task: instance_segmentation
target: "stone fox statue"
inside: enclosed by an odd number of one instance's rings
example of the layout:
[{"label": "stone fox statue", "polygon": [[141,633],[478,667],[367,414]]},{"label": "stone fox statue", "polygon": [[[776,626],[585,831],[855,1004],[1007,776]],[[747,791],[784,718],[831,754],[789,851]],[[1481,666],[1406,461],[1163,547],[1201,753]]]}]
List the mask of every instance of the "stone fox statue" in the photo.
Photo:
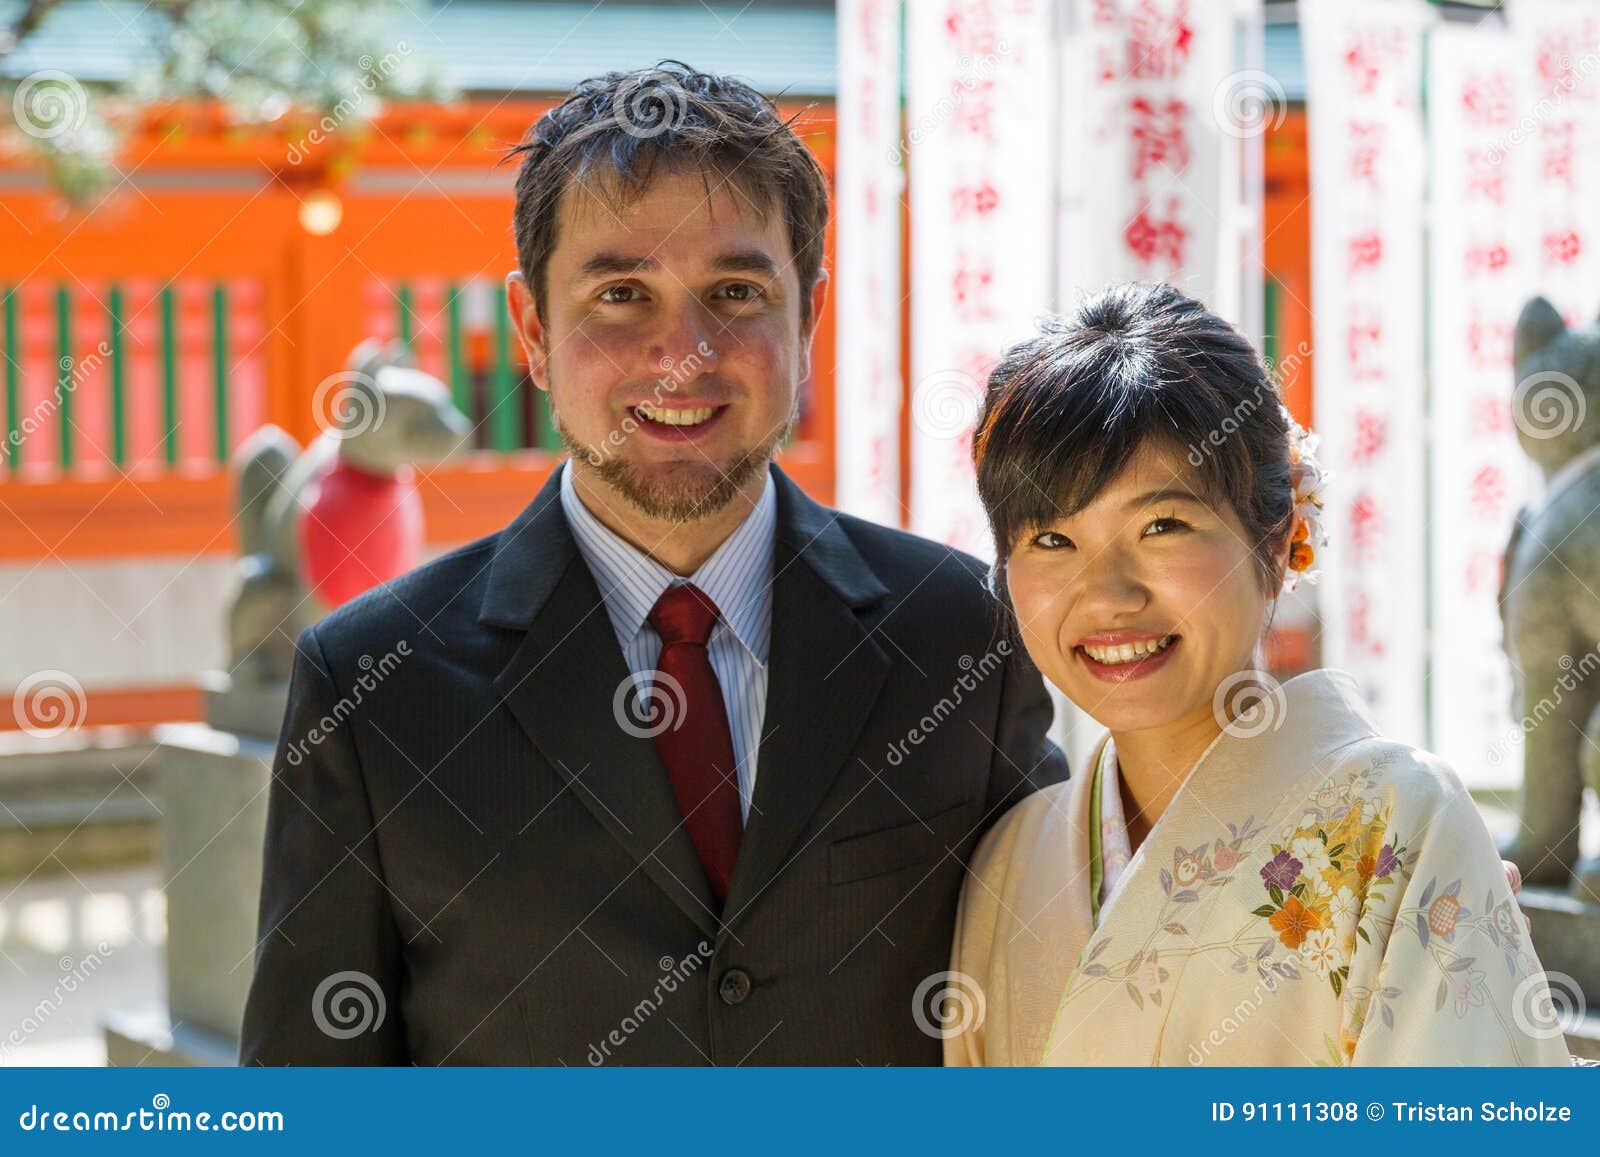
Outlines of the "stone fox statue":
[{"label": "stone fox statue", "polygon": [[1572,885],[1579,895],[1600,893],[1600,858],[1579,862],[1578,824],[1584,783],[1600,793],[1600,558],[1600,358],[1600,323],[1569,331],[1556,309],[1541,296],[1524,306],[1515,331],[1513,358],[1517,384],[1513,408],[1520,446],[1545,475],[1545,493],[1537,503],[1520,511],[1507,548],[1499,597],[1505,644],[1517,686],[1513,710],[1525,734],[1521,824],[1501,853],[1518,865],[1528,883]]},{"label": "stone fox statue", "polygon": [[327,429],[303,451],[290,435],[270,423],[254,433],[236,451],[236,519],[241,549],[229,619],[230,663],[235,680],[276,683],[288,679],[298,632],[336,606],[418,564],[423,543],[422,508],[412,466],[442,462],[470,444],[471,424],[452,404],[445,384],[412,366],[405,346],[368,340],[355,348],[346,370],[322,385],[314,404],[319,413],[332,416]]}]

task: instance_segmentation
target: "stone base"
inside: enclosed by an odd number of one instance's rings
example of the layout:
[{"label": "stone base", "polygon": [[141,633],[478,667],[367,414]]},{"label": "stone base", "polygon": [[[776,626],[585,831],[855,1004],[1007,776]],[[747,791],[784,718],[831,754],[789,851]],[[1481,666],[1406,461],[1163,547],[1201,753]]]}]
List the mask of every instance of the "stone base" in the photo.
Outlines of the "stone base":
[{"label": "stone base", "polygon": [[1564,889],[1529,886],[1518,895],[1518,903],[1529,918],[1535,950],[1551,982],[1552,996],[1563,1018],[1572,1017],[1567,1033],[1567,1045],[1576,1056],[1600,1060],[1600,906],[1579,901]]},{"label": "stone base", "polygon": [[103,1025],[108,1066],[125,1067],[227,1067],[237,1064],[237,1046],[232,1042],[205,1031],[182,1025],[174,1026],[165,1006],[153,1005],[115,1011],[106,1015]]},{"label": "stone base", "polygon": [[195,724],[165,727],[158,730],[163,839],[162,862],[167,905],[167,1007],[173,1023],[236,1048],[254,962],[265,827],[273,744]]},{"label": "stone base", "polygon": [[252,684],[235,681],[223,672],[209,671],[202,673],[200,680],[208,724],[217,730],[275,742],[280,731],[287,700],[287,683]]}]

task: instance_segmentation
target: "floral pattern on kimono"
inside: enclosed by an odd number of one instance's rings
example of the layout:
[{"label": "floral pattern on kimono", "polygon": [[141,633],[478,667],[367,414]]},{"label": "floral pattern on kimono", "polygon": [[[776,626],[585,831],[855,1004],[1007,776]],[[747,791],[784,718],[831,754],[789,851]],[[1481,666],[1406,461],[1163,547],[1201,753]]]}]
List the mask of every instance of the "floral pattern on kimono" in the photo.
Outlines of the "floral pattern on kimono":
[{"label": "floral pattern on kimono", "polygon": [[987,1021],[946,1042],[947,1064],[1570,1064],[1561,1036],[1532,1012],[1549,992],[1481,816],[1454,772],[1431,754],[1380,738],[1350,675],[1321,669],[1285,682],[1282,730],[1242,736],[1223,731],[1201,757],[1134,857],[1095,925],[1088,914],[1088,789],[1072,780],[1017,804],[984,839],[963,897],[951,967],[984,992]]}]

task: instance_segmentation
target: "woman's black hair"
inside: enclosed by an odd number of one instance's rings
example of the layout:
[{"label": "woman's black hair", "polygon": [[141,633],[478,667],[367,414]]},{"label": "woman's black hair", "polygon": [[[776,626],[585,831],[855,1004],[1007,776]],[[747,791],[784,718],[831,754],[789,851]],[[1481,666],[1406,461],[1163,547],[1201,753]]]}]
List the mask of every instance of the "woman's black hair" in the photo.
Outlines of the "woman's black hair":
[{"label": "woman's black hair", "polygon": [[1089,505],[1146,443],[1163,444],[1196,466],[1203,498],[1232,507],[1249,538],[1263,591],[1275,595],[1282,574],[1278,559],[1294,523],[1288,429],[1277,384],[1251,343],[1230,324],[1170,285],[1130,283],[1113,286],[1085,300],[1070,316],[1046,318],[1039,334],[1008,349],[992,373],[973,441],[978,488],[995,539],[997,581],[1007,558],[1026,533],[1039,531]]}]

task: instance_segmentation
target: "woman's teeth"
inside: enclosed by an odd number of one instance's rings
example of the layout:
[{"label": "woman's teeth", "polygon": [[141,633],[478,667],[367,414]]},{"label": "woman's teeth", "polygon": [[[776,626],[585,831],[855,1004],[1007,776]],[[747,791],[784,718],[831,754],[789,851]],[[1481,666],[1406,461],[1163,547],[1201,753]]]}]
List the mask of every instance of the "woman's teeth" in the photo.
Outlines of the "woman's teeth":
[{"label": "woman's teeth", "polygon": [[671,409],[644,404],[634,407],[641,417],[657,423],[676,426],[690,426],[697,425],[707,420],[716,413],[717,407],[704,407]]},{"label": "woman's teeth", "polygon": [[1082,644],[1082,650],[1097,662],[1108,665],[1132,662],[1165,649],[1176,639],[1177,635],[1168,635],[1161,638],[1133,644],[1125,644],[1113,647],[1094,647]]}]

